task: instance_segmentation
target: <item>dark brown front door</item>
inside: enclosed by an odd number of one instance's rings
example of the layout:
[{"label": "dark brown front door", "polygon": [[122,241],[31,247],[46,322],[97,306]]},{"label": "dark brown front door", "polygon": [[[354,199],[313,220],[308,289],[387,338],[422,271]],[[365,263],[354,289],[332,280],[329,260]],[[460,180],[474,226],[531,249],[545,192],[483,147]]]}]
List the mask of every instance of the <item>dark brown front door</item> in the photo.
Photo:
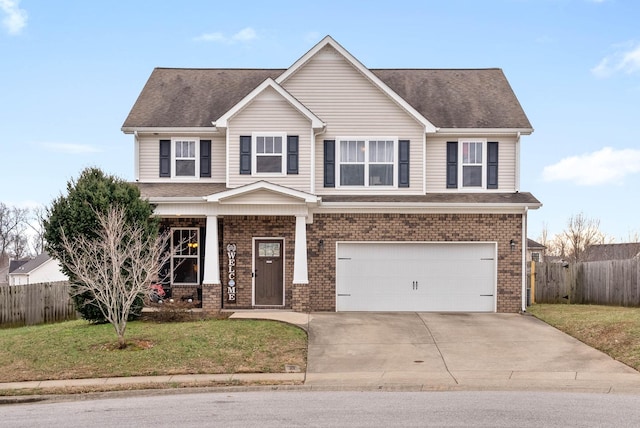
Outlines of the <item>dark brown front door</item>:
[{"label": "dark brown front door", "polygon": [[275,239],[263,239],[255,241],[254,255],[255,259],[255,268],[254,272],[255,282],[255,305],[283,305],[283,240]]}]

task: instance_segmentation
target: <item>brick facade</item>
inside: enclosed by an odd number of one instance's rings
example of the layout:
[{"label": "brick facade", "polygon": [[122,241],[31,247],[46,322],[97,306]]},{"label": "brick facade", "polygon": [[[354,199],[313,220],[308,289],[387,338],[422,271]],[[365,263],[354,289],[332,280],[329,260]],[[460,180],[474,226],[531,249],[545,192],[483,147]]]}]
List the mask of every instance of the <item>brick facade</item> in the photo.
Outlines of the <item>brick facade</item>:
[{"label": "brick facade", "polygon": [[[518,214],[314,214],[313,224],[307,225],[307,245],[309,285],[292,284],[295,246],[295,216],[229,216],[219,220],[219,248],[222,285],[205,284],[202,288],[203,309],[209,311],[224,309],[252,309],[252,294],[253,238],[280,238],[284,240],[284,283],[285,305],[276,307],[301,311],[335,311],[336,297],[336,243],[344,241],[396,241],[432,242],[481,241],[498,243],[497,279],[497,312],[517,312],[521,311],[522,283],[522,215]],[[224,248],[231,243],[236,244],[236,303],[227,303],[227,283],[228,258]],[[162,224],[167,227],[204,227],[205,219],[185,219],[165,219]],[[517,244],[513,251],[510,246],[511,239]],[[201,246],[205,237],[201,236]]]},{"label": "brick facade", "polygon": [[[307,229],[309,280],[308,293],[309,307],[315,311],[335,311],[336,253],[336,241],[423,241],[432,242],[485,241],[498,243],[497,304],[497,312],[517,312],[521,311],[522,275],[522,215],[518,214],[315,214],[313,223]],[[511,251],[510,242],[513,239],[517,247]]]}]

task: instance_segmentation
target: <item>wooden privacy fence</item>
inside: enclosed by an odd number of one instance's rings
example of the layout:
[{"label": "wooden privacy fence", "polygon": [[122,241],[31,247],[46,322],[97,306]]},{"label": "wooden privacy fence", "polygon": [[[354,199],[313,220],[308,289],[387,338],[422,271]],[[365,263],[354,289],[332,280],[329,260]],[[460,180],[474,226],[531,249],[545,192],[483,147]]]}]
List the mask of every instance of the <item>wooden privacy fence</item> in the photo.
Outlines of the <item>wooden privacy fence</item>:
[{"label": "wooden privacy fence", "polygon": [[6,285],[0,286],[0,325],[4,327],[9,326],[20,326],[57,322],[78,318],[68,291],[69,286],[68,282],[55,282],[12,286]]},{"label": "wooden privacy fence", "polygon": [[632,259],[630,260],[621,260],[590,262],[572,263],[565,267],[560,263],[544,263],[535,265],[535,278],[534,291],[536,303],[570,303],[627,306],[640,306],[640,260]]}]

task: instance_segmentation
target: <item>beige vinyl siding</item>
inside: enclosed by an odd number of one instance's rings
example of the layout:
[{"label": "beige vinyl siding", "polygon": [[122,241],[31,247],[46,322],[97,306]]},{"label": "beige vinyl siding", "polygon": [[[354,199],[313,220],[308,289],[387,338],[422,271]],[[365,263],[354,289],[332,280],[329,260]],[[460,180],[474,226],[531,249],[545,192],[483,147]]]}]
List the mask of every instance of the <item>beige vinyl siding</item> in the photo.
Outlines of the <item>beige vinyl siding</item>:
[{"label": "beige vinyl siding", "polygon": [[[434,137],[428,136],[426,147],[426,185],[427,193],[448,192],[458,190],[446,188],[446,143],[449,141],[458,141],[458,137]],[[511,192],[515,191],[516,183],[516,139],[496,136],[483,136],[478,138],[486,139],[489,142],[497,141],[499,143],[498,156],[498,187],[497,191],[506,192]]]},{"label": "beige vinyl siding", "polygon": [[[338,193],[400,193],[423,193],[423,142],[424,128],[417,121],[349,63],[334,49],[328,46],[319,52],[283,83],[283,87],[299,100],[328,125],[325,132],[316,137],[316,166],[315,185],[317,194]],[[411,141],[410,150],[410,189],[355,188],[329,189],[323,187],[323,140],[332,140],[338,137],[360,137],[365,138],[394,137],[400,140],[407,139]]]},{"label": "beige vinyl siding", "polygon": [[[138,139],[139,143],[139,151],[138,155],[139,163],[139,180],[142,182],[155,182],[171,180],[170,178],[159,178],[159,140],[171,140],[172,137],[186,137],[178,133],[174,135],[168,133],[160,135],[139,135]],[[211,140],[212,152],[211,156],[212,168],[212,178],[202,178],[198,177],[189,180],[196,182],[224,182],[226,175],[226,150],[225,139],[223,135],[218,135],[214,136],[208,135],[189,135],[188,138],[195,138],[197,141],[202,140]],[[180,178],[182,182],[189,179]]]},{"label": "beige vinyl siding", "polygon": [[[228,186],[234,188],[261,180],[303,191],[310,192],[311,149],[310,151],[311,121],[301,113],[272,88],[267,88],[229,121],[228,134],[230,151],[229,156],[229,181]],[[239,136],[250,136],[257,132],[265,132],[282,133],[286,135],[299,137],[298,154],[298,174],[277,176],[260,174],[252,175],[239,175]],[[286,139],[283,143],[284,156],[286,156]],[[252,157],[252,165],[256,159]]]}]

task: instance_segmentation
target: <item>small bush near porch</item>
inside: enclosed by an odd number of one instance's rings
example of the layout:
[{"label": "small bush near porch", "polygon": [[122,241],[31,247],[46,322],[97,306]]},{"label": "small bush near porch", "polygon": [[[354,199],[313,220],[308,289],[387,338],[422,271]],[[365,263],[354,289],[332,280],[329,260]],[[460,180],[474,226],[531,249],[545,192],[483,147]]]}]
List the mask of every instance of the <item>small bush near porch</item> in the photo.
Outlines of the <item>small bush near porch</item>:
[{"label": "small bush near porch", "polygon": [[635,369],[640,371],[640,308],[593,305],[536,304],[527,308],[528,312],[547,323],[622,362]]},{"label": "small bush near porch", "polygon": [[251,320],[210,319],[197,321],[165,323],[137,321],[128,323],[127,349],[118,349],[113,334],[113,327],[109,324],[93,325],[81,320],[45,325],[0,330],[0,368],[0,382],[58,379],[69,379],[173,374],[258,373],[285,372],[285,365],[298,365],[303,372],[306,367],[307,337],[305,331],[293,326],[275,321]]}]

